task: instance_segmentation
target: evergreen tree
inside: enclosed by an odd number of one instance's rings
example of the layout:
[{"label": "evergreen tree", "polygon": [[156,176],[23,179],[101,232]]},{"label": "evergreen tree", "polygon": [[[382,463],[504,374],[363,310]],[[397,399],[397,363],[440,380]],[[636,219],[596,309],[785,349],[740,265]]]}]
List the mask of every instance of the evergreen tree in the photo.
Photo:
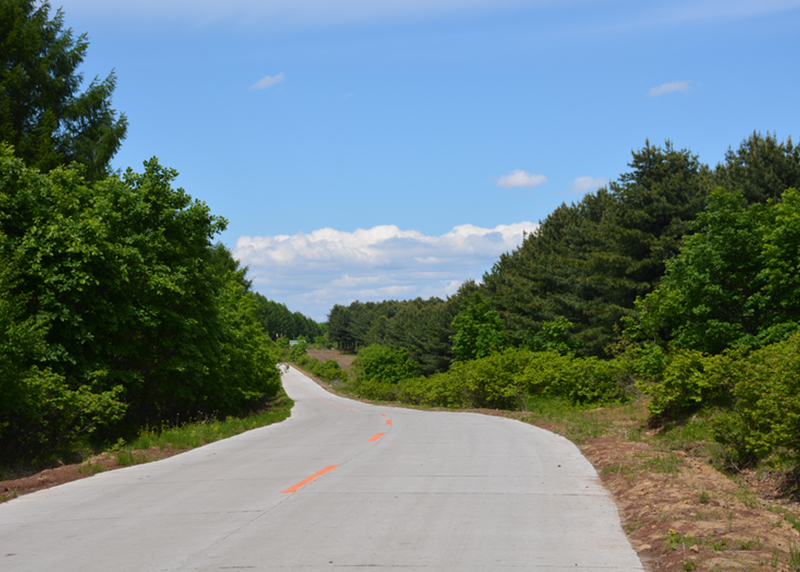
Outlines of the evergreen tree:
[{"label": "evergreen tree", "polygon": [[64,29],[64,15],[59,9],[51,20],[49,15],[50,5],[32,0],[1,0],[0,5],[0,139],[15,148],[15,155],[31,166],[46,172],[59,165],[66,165],[74,161],[85,165],[87,179],[97,180],[110,173],[110,160],[118,150],[127,132],[127,119],[111,108],[111,96],[117,84],[113,71],[102,81],[95,78],[84,91],[79,92],[84,77],[78,70],[86,55],[88,44],[86,33],[74,39],[72,29]]}]

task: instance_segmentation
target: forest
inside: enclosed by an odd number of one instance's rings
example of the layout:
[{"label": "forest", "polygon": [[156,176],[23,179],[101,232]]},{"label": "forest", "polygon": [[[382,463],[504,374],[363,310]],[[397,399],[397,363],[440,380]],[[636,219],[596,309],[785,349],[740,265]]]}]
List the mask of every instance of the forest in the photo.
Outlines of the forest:
[{"label": "forest", "polygon": [[577,403],[603,403],[645,397],[654,419],[675,419],[714,409],[716,438],[731,445],[737,462],[800,455],[800,195],[800,148],[774,134],[754,132],[725,154],[725,160],[712,168],[686,149],[650,144],[632,152],[628,172],[576,203],[559,206],[513,251],[502,255],[480,282],[466,281],[455,295],[443,299],[373,302],[334,306],[329,313],[328,338],[346,351],[359,350],[349,390],[365,397],[444,407],[484,407],[524,410],[532,397],[549,396]]},{"label": "forest", "polygon": [[261,407],[280,391],[276,336],[321,336],[324,327],[252,291],[246,272],[216,238],[228,222],[173,183],[179,174],[154,158],[145,162],[142,171],[113,172],[110,163],[126,136],[128,119],[111,107],[116,76],[91,81],[83,92],[80,68],[88,50],[88,40],[65,29],[61,10],[52,14],[48,3],[16,0],[0,4],[0,397],[0,466],[43,465],[134,436],[144,427],[157,428],[195,419],[221,418]]}]

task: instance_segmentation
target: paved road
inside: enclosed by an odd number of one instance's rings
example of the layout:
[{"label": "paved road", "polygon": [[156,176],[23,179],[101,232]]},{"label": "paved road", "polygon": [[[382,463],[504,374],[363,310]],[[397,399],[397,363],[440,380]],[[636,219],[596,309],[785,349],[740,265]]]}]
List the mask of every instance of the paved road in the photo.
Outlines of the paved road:
[{"label": "paved road", "polygon": [[463,413],[433,413],[367,405],[330,395],[294,369],[284,376],[284,386],[296,403],[291,419],[158,462],[109,472],[0,504],[0,570],[48,572],[283,570],[310,572],[366,568],[377,570],[485,572],[515,570],[556,571],[640,571],[644,570],[622,531],[615,507],[600,485],[594,470],[569,441],[534,427],[506,419]]}]

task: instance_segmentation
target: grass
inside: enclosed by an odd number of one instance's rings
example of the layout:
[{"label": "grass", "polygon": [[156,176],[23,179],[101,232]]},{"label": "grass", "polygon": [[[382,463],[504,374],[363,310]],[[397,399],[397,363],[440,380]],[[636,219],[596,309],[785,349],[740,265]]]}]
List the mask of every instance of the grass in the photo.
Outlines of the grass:
[{"label": "grass", "polygon": [[78,472],[80,473],[93,475],[104,471],[105,469],[101,464],[93,463],[89,460],[78,467]]},{"label": "grass", "polygon": [[641,466],[649,472],[665,474],[677,474],[684,460],[678,458],[675,454],[670,452],[666,454],[648,455],[637,455],[636,457],[641,460]]},{"label": "grass", "polygon": [[800,572],[800,549],[797,545],[793,544],[789,547],[789,552],[787,560],[790,569],[796,572]]},{"label": "grass", "polygon": [[552,426],[553,430],[577,444],[582,444],[593,438],[607,434],[616,428],[637,440],[641,438],[640,425],[644,418],[644,409],[638,402],[625,405],[611,404],[607,407],[601,407],[597,404],[587,405],[574,404],[555,397],[531,396],[528,401],[525,420],[531,423]]},{"label": "grass", "polygon": [[282,421],[289,417],[293,401],[283,393],[273,401],[268,410],[245,417],[229,417],[224,420],[209,420],[183,424],[178,427],[164,427],[154,428],[146,427],[141,430],[137,438],[121,447],[117,444],[117,463],[124,466],[136,464],[143,462],[143,457],[139,457],[132,451],[155,448],[164,449],[169,448],[185,450],[195,448],[216,441],[234,436],[250,430]]},{"label": "grass", "polygon": [[773,512],[782,515],[794,528],[800,532],[800,519],[792,513],[781,507],[773,505],[769,505],[768,509]]}]

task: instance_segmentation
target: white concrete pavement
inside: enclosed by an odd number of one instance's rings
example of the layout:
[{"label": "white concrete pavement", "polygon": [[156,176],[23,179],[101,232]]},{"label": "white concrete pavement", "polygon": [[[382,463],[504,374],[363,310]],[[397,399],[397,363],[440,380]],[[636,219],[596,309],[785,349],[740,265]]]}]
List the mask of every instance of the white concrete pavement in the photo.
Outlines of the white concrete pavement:
[{"label": "white concrete pavement", "polygon": [[284,570],[308,572],[346,570],[357,568],[463,572],[504,570],[567,571],[644,571],[622,530],[615,506],[601,486],[593,468],[568,440],[517,421],[468,413],[430,412],[366,405],[329,394],[293,368],[284,377],[285,388],[296,404],[289,420],[153,463],[113,471],[15,499],[0,506],[0,571],[151,571]]}]

